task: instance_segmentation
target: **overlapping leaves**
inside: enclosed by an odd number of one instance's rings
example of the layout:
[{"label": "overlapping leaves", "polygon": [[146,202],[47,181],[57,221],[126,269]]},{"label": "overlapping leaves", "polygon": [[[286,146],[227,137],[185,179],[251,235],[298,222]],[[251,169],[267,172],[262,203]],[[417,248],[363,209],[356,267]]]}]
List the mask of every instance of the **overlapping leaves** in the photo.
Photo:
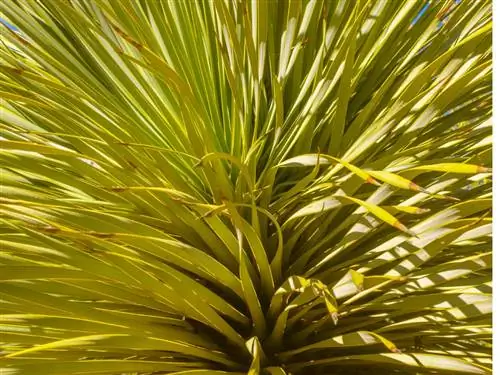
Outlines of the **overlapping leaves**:
[{"label": "overlapping leaves", "polygon": [[2,170],[0,279],[2,374],[247,374],[337,374],[378,370],[382,373],[490,373],[491,363],[491,7],[488,1],[435,2],[417,17],[424,3],[414,1],[185,1],[31,0],[0,3],[1,16],[21,30],[2,29],[0,94],[3,100],[0,133]]}]

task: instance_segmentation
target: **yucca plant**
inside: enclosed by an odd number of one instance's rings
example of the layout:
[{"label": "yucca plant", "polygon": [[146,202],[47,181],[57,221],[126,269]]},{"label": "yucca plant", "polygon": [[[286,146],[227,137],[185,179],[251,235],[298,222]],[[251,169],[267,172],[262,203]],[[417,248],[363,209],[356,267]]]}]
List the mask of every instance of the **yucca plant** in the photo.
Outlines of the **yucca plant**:
[{"label": "yucca plant", "polygon": [[488,1],[338,0],[333,1],[149,0],[13,0],[0,2],[1,17],[16,28],[2,27],[0,82],[2,99],[0,153],[2,166],[0,290],[1,299],[1,375],[144,374],[212,375],[221,374],[486,374],[491,372],[491,5]]}]

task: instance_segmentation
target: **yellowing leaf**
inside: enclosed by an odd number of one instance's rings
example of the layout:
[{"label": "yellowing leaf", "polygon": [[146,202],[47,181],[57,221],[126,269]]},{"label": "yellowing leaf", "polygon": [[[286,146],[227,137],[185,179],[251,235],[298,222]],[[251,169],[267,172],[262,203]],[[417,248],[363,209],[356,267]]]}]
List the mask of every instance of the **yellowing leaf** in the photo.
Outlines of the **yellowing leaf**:
[{"label": "yellowing leaf", "polygon": [[452,173],[465,174],[475,174],[479,173],[492,172],[491,168],[471,164],[455,163],[440,163],[438,164],[424,165],[411,168],[406,170],[414,170],[431,171]]},{"label": "yellowing leaf", "polygon": [[283,162],[278,165],[280,167],[303,166],[313,166],[319,164],[323,165],[331,163],[332,164],[336,163],[340,164],[362,179],[364,181],[376,185],[380,185],[365,171],[355,166],[344,160],[327,155],[321,154],[306,154],[289,159]]},{"label": "yellowing leaf", "polygon": [[361,291],[364,289],[364,282],[365,276],[362,274],[358,272],[351,269],[350,271],[349,269],[349,274],[351,278],[352,281],[358,290]]},{"label": "yellowing leaf", "polygon": [[422,214],[426,213],[430,211],[430,209],[416,207],[414,206],[380,206],[388,212],[392,214],[392,213],[403,212],[411,214]]},{"label": "yellowing leaf", "polygon": [[393,216],[385,210],[379,206],[348,196],[336,197],[341,200],[348,200],[358,204],[363,207],[369,212],[385,222],[398,229],[412,236],[416,236],[416,234],[407,228],[401,223]]},{"label": "yellowing leaf", "polygon": [[382,181],[396,187],[408,190],[418,191],[421,192],[425,192],[425,189],[424,189],[413,182],[394,173],[386,171],[366,171],[366,173],[378,180]]}]

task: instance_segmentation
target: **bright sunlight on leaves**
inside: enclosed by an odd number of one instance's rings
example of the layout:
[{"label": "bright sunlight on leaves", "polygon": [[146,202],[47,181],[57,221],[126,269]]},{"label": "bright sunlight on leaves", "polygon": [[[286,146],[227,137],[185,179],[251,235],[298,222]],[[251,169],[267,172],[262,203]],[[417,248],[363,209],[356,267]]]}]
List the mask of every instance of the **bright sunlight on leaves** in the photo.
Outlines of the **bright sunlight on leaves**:
[{"label": "bright sunlight on leaves", "polygon": [[0,125],[1,190],[0,329],[0,374],[5,375],[158,375],[162,374],[193,375],[241,374],[264,375],[395,374],[491,374],[491,257],[492,10],[490,1],[286,0],[12,0],[0,2],[1,34],[0,90],[2,111]]}]

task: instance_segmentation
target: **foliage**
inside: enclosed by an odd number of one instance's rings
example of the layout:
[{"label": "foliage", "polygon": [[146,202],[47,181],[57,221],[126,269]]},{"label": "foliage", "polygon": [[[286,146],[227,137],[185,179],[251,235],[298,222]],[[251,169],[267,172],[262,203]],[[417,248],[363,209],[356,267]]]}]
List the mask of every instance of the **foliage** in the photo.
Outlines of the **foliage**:
[{"label": "foliage", "polygon": [[2,375],[135,374],[236,374],[453,373],[487,374],[491,367],[491,4],[487,1],[434,1],[417,20],[423,1],[297,1],[13,0],[0,2],[1,16],[20,30],[2,29],[1,79],[2,247],[0,268]]}]

